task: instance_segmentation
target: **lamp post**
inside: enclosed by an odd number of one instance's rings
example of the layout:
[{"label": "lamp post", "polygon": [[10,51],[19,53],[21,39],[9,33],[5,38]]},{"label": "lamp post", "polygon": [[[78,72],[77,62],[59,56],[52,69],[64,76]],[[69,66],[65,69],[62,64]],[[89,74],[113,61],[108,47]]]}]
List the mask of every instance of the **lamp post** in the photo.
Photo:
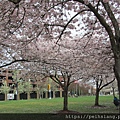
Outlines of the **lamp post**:
[{"label": "lamp post", "polygon": [[49,95],[49,99],[51,99],[51,87],[49,83],[48,85],[48,89]]}]

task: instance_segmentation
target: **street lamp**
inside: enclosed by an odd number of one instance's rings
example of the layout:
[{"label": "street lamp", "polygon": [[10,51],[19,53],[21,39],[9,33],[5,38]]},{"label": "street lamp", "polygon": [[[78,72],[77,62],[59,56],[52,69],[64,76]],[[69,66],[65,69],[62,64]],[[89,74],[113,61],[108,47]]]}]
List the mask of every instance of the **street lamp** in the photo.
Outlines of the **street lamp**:
[{"label": "street lamp", "polygon": [[48,85],[48,89],[49,95],[49,99],[51,99],[51,87],[49,83]]}]

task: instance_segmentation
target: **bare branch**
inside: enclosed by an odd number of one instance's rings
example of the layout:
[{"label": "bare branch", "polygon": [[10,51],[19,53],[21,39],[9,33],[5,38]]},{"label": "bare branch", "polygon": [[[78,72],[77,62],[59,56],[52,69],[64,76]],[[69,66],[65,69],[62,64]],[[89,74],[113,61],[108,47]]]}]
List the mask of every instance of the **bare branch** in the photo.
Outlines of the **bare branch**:
[{"label": "bare branch", "polygon": [[30,62],[30,61],[23,59],[19,59],[21,60],[15,60],[13,61],[0,66],[0,68],[2,68],[13,64],[19,62]]},{"label": "bare branch", "polygon": [[102,87],[98,89],[100,90],[110,84],[116,79],[114,78],[113,80],[107,83],[102,86],[100,86]]}]

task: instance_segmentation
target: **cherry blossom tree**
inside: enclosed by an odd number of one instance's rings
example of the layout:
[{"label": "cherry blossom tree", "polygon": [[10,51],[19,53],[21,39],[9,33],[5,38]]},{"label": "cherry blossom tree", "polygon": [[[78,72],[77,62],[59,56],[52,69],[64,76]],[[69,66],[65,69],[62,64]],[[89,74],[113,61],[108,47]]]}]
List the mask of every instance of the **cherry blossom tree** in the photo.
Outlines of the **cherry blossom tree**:
[{"label": "cherry blossom tree", "polygon": [[[120,24],[119,22],[120,18],[119,14],[120,10],[120,4],[119,0],[110,0],[112,1],[104,0],[48,0],[50,1],[42,0],[6,0],[4,1],[0,1],[0,5],[2,5],[0,12],[0,28],[1,32],[0,37],[1,38],[0,43],[0,48],[3,52],[0,55],[2,56],[1,63],[2,61],[1,67],[7,66],[20,61],[33,62],[39,62],[41,66],[48,65],[46,66],[48,73],[53,69],[57,73],[60,69],[61,73],[66,73],[68,83],[75,78],[76,80],[82,76],[86,77],[91,67],[89,63],[96,63],[101,69],[101,64],[102,63],[98,64],[100,60],[94,58],[99,58],[99,54],[94,51],[90,56],[91,46],[88,44],[92,45],[94,38],[97,43],[103,42],[106,47],[108,42],[111,44],[111,48],[113,53],[114,61],[114,72],[118,82],[119,95],[120,97],[120,48],[120,30],[119,28]],[[107,54],[109,60],[112,55]],[[99,44],[96,47],[100,46],[101,50],[103,46]],[[50,77],[54,79],[56,74]],[[77,36],[80,39],[75,40]],[[71,80],[69,79],[72,75]],[[89,47],[89,49],[84,49]],[[109,54],[110,49],[108,49]],[[94,59],[92,62],[92,57]],[[104,68],[102,65],[102,69]],[[110,62],[107,63],[111,64]],[[104,48],[107,49],[107,47]],[[64,108],[67,109],[67,107]]]},{"label": "cherry blossom tree", "polygon": [[[92,35],[89,33],[93,33],[91,31],[91,29],[96,32],[97,32],[101,30],[103,31],[96,34],[99,36],[101,36],[101,33],[104,34],[104,39],[108,40],[109,38],[111,45],[111,46],[114,56],[115,63],[114,70],[118,83],[119,95],[120,93],[120,86],[119,69],[120,68],[119,66],[120,56],[119,58],[120,50],[119,51],[120,46],[119,42],[120,38],[119,19],[120,19],[119,12],[120,12],[119,7],[117,10],[116,7],[120,5],[119,1],[109,1],[99,0],[94,1],[84,0],[76,0],[72,1],[69,0],[67,1],[68,5],[65,4],[67,3],[63,3],[63,4],[65,7],[64,8],[69,5],[69,7],[73,8],[76,12],[77,10],[77,14],[74,15],[67,23],[64,27],[60,35],[61,38],[61,36],[66,29],[67,32],[67,26],[69,29],[69,25],[73,30],[73,27],[71,27],[71,23],[75,21],[77,19],[74,19],[78,13],[84,13],[83,16],[83,21],[85,24],[88,31],[87,35]],[[79,4],[76,8],[74,4],[75,3],[77,2]],[[90,13],[86,15],[88,16],[86,17],[84,17],[85,12],[86,13]],[[79,8],[82,7],[82,10]],[[100,39],[99,37],[98,39]],[[114,3],[116,4],[113,4]],[[79,9],[76,9],[77,8]],[[64,12],[64,9],[63,10]],[[106,36],[108,37],[105,37]]]},{"label": "cherry blossom tree", "polygon": [[98,106],[102,107],[102,105],[99,105],[99,96],[100,92],[103,88],[107,86],[113,82],[114,82],[115,78],[112,80],[111,81],[111,77],[105,76],[103,75],[99,76],[99,75],[94,78],[95,79],[96,87],[96,93],[95,102],[94,106]]},{"label": "cherry blossom tree", "polygon": [[[85,57],[83,55],[79,53],[79,52],[76,48],[76,43],[74,40],[72,43],[70,42],[64,43],[64,39],[60,44],[62,45],[56,45],[53,40],[48,42],[47,40],[46,42],[41,40],[40,39],[40,43],[39,40],[36,44],[32,43],[28,46],[30,51],[26,52],[25,56],[22,57],[26,58],[25,57],[29,58],[29,55],[31,55],[30,57],[34,58],[36,61],[33,62],[28,64],[28,68],[32,70],[33,71],[38,71],[45,76],[46,76],[50,77],[53,81],[60,85],[64,92],[64,103],[63,110],[68,110],[68,89],[69,85],[75,81],[75,80],[80,78],[81,77],[83,72],[83,68],[85,68],[85,64],[83,59],[81,58]],[[71,41],[67,37],[68,41]],[[71,48],[71,43],[73,45]],[[82,56],[80,57],[79,57],[80,55]],[[30,52],[31,54],[28,53]],[[79,56],[78,55],[76,54],[79,54]],[[61,77],[62,79],[59,78]],[[79,62],[80,60],[80,64]],[[82,71],[81,69],[82,67]]]},{"label": "cherry blossom tree", "polygon": [[[120,93],[120,83],[119,72],[120,74],[119,65],[120,58],[119,56],[120,52],[119,47],[120,49],[119,39],[120,41],[120,32],[119,25],[120,27],[119,18],[120,20],[119,12],[120,12],[119,8],[120,4],[118,0],[114,1],[95,0],[91,1],[87,0],[76,0],[70,1],[72,0],[68,0],[66,1],[62,1],[61,6],[56,6],[59,8],[61,7],[62,11],[61,10],[62,18],[59,13],[58,16],[60,16],[60,17],[56,17],[57,14],[59,10],[54,10],[54,14],[52,11],[50,15],[51,16],[55,16],[54,18],[56,21],[51,20],[49,22],[51,23],[46,25],[49,27],[54,25],[53,32],[54,30],[55,32],[56,28],[60,30],[57,30],[58,32],[61,31],[60,34],[58,33],[59,34],[55,33],[60,37],[58,37],[59,39],[55,42],[59,43],[60,38],[62,38],[62,36],[65,32],[67,35],[71,34],[70,29],[75,29],[74,21],[76,23],[80,20],[76,17],[79,15],[81,15],[83,19],[82,20],[81,24],[84,23],[85,27],[84,29],[87,30],[87,33],[81,36],[83,37],[85,35],[92,39],[94,37],[91,35],[96,34],[97,39],[103,39],[106,41],[110,40],[111,48],[113,52],[114,56],[114,61],[115,61],[114,65],[114,69],[115,75],[117,79],[118,83],[119,95]],[[69,18],[66,14],[70,14],[70,13],[72,10],[73,9],[76,14]],[[58,26],[57,22],[58,20],[60,24],[59,27],[57,27]],[[105,36],[101,37],[101,35],[102,34]],[[63,23],[64,23],[64,25],[60,25]],[[78,20],[74,19],[77,18]],[[58,4],[60,2],[59,0]],[[81,28],[81,27],[82,26],[78,27]],[[68,11],[65,10],[67,9]],[[84,15],[87,14],[86,16]],[[51,19],[53,19],[52,17]],[[79,33],[80,35],[80,32]]]},{"label": "cherry blossom tree", "polygon": [[[89,62],[89,68],[88,75],[86,75],[87,79],[91,81],[92,78],[92,82],[95,84],[96,88],[95,107],[96,106],[102,106],[100,105],[99,104],[99,94],[102,89],[112,83],[115,79],[113,68],[114,63],[112,49],[111,51],[110,43],[108,42],[103,41],[105,40],[99,40],[99,42],[96,42],[95,37],[93,41],[92,39],[92,44],[90,43],[89,42],[84,50],[87,52],[88,57],[87,62]],[[88,82],[89,84],[89,81]]]},{"label": "cherry blossom tree", "polygon": [[17,100],[20,100],[20,93],[23,93],[24,91],[23,81],[21,79],[22,77],[19,70],[13,70],[13,71],[12,75],[13,73],[12,77],[14,82],[13,87],[14,85],[14,92],[17,96]]},{"label": "cherry blossom tree", "polygon": [[[90,80],[91,77],[94,77],[96,80],[96,86],[97,84],[96,91],[96,96],[95,105],[99,105],[98,100],[99,102],[99,93],[101,89],[114,81],[111,77],[107,82],[105,78],[97,80],[99,78],[95,76],[108,76],[113,73],[113,67],[112,67],[114,63],[113,59],[113,55],[110,47],[110,43],[103,40],[96,42],[96,39],[92,40],[92,44],[90,41],[88,44],[88,38],[84,39],[77,39],[73,40],[67,37],[65,38],[59,42],[59,45],[56,45],[56,44],[53,40],[48,42],[49,41],[43,41],[41,40],[35,43],[31,43],[28,47],[29,47],[29,51],[25,53],[25,57],[24,55],[23,58],[27,57],[28,59],[31,54],[30,58],[34,58],[34,63],[28,63],[28,64],[27,68],[31,69],[33,71],[39,71],[41,75],[42,74],[46,76],[48,76],[55,82],[60,85],[64,92],[64,105],[63,110],[68,110],[68,89],[71,83],[72,83],[76,80],[78,80],[81,78],[84,80]],[[66,38],[67,42],[64,40]],[[109,54],[109,57],[106,56]],[[59,78],[62,76],[62,79]]]},{"label": "cherry blossom tree", "polygon": [[[0,3],[5,5],[1,8],[1,28],[2,34],[0,35],[4,38],[10,39],[12,33],[17,34],[20,36],[28,38],[24,41],[22,41],[21,44],[27,44],[31,41],[36,39],[42,35],[46,38],[54,37],[59,38],[61,38],[63,33],[71,34],[70,29],[76,28],[74,24],[79,20],[77,17],[79,14],[82,18],[82,23],[80,18],[79,29],[80,28],[85,29],[85,30],[90,33],[86,35],[90,36],[91,30],[96,31],[97,28],[99,32],[102,28],[102,34],[103,34],[108,37],[111,43],[112,49],[114,54],[115,62],[115,74],[119,84],[119,67],[119,48],[120,31],[119,28],[119,4],[120,4],[119,0],[114,0],[110,1],[106,0],[92,0],[94,1],[86,0],[62,0],[64,1],[59,0],[47,1],[27,0],[23,1],[17,0],[11,0],[7,1],[1,1]],[[72,16],[70,13],[73,10],[76,14]],[[81,26],[84,22],[85,27]],[[19,4],[19,7],[16,7],[16,4]],[[4,42],[2,42],[1,45],[4,45]],[[100,36],[101,32],[97,34]],[[55,41],[58,42],[59,40]],[[77,33],[80,34],[80,32]],[[31,24],[34,23],[36,24]],[[47,33],[49,34],[44,34]]]}]

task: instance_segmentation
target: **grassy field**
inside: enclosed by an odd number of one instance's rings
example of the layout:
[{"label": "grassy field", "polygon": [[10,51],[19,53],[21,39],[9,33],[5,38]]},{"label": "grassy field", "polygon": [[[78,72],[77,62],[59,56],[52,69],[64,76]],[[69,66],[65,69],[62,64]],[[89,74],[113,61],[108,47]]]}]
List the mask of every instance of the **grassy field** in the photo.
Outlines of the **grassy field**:
[{"label": "grassy field", "polygon": [[[34,99],[28,100],[18,100],[4,101],[0,101],[0,113],[54,113],[56,111],[62,110],[63,106],[63,98],[56,98],[52,99],[42,99],[38,100]],[[105,105],[106,107],[101,108],[99,107],[93,108],[95,96],[80,96],[82,97],[72,98],[69,97],[69,110],[72,110],[77,111],[81,113],[116,113],[120,112],[118,111],[113,103],[113,96],[100,96],[100,105]]]}]

